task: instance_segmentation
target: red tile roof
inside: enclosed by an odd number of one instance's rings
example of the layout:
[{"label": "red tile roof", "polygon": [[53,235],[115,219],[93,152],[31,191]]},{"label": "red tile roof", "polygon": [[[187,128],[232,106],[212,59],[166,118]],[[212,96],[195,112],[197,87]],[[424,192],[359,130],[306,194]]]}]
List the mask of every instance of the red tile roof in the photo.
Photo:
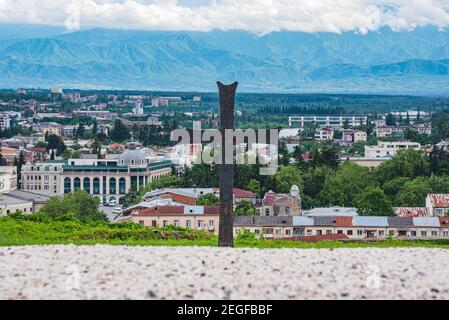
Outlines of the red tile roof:
[{"label": "red tile roof", "polygon": [[433,203],[433,207],[440,208],[449,208],[449,194],[430,194],[432,205]]},{"label": "red tile roof", "polygon": [[398,207],[394,208],[394,210],[397,215],[397,216],[404,217],[420,217],[429,216],[429,214],[426,207]]}]

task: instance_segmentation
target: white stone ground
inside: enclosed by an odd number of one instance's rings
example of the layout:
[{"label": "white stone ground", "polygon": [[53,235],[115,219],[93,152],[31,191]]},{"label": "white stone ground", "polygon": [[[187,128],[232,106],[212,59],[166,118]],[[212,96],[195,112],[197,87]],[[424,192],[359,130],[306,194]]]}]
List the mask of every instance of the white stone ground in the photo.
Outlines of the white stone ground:
[{"label": "white stone ground", "polygon": [[201,247],[136,247],[114,246],[48,246],[0,247],[0,299],[355,299],[449,299],[449,250],[422,248],[402,248],[380,249],[371,248],[347,249],[228,249]]}]

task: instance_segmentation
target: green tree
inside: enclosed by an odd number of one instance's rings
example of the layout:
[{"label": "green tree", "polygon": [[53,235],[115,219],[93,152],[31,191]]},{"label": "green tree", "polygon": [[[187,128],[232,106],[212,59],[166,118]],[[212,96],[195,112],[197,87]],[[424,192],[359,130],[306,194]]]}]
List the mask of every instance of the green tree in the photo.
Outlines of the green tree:
[{"label": "green tree", "polygon": [[215,206],[219,205],[219,200],[217,196],[212,193],[208,193],[198,198],[196,203],[197,205],[206,206]]},{"label": "green tree", "polygon": [[401,150],[391,159],[383,163],[374,170],[374,175],[378,181],[382,184],[397,177],[407,177],[412,178],[429,176],[430,172],[429,161],[425,153],[419,150],[409,149],[405,150]]},{"label": "green tree", "polygon": [[117,142],[123,142],[130,138],[130,132],[127,126],[126,126],[118,119],[114,121],[114,126],[112,129],[110,133],[110,137],[112,141]]},{"label": "green tree", "polygon": [[58,156],[62,154],[66,149],[66,147],[61,137],[58,136],[53,134],[50,134],[46,136],[47,142],[47,147],[46,145],[47,150],[56,150],[56,153]]},{"label": "green tree", "polygon": [[427,194],[432,192],[431,188],[428,184],[425,179],[418,178],[413,180],[406,183],[400,190],[396,198],[395,202],[396,206],[407,207],[425,207],[425,201]]},{"label": "green tree", "polygon": [[373,184],[370,174],[369,169],[348,161],[347,161],[334,173],[327,177],[322,190],[319,195],[319,199],[323,205],[336,205],[350,207],[356,205],[355,200],[358,196],[367,187]]},{"label": "green tree", "polygon": [[396,126],[396,119],[394,115],[390,113],[388,113],[386,117],[386,125],[389,126]]},{"label": "green tree", "polygon": [[259,180],[255,179],[251,179],[248,184],[247,187],[248,190],[252,192],[258,196],[260,196],[262,191],[262,188],[261,183]]},{"label": "green tree", "polygon": [[79,124],[79,125],[76,131],[75,136],[78,138],[83,138],[85,133],[85,128],[83,124]]},{"label": "green tree", "polygon": [[253,203],[249,200],[241,200],[237,205],[235,209],[235,215],[238,216],[253,216],[257,215],[256,209]]},{"label": "green tree", "polygon": [[395,214],[392,208],[392,203],[389,198],[385,195],[384,191],[379,187],[368,187],[357,197],[356,202],[357,211],[359,215],[364,216],[391,216],[395,215]]},{"label": "green tree", "polygon": [[431,132],[432,139],[434,143],[437,143],[449,137],[449,117],[445,113],[439,112],[432,117],[432,134]]},{"label": "green tree", "polygon": [[296,167],[292,166],[282,166],[278,172],[276,173],[274,177],[276,192],[281,193],[288,193],[293,185],[297,185],[301,191],[303,185],[301,175],[299,171]]},{"label": "green tree", "polygon": [[48,200],[40,210],[39,212],[48,216],[53,219],[58,219],[66,215],[75,215],[81,222],[98,221],[107,221],[105,214],[99,210],[100,201],[98,197],[91,196],[83,190],[79,190],[72,193],[67,194],[62,197],[53,197]]}]

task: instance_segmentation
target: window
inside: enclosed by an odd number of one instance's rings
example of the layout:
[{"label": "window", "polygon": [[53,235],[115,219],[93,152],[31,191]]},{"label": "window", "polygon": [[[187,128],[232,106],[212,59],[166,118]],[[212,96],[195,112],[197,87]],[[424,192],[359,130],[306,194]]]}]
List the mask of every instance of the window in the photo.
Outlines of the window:
[{"label": "window", "polygon": [[438,233],[437,231],[431,231],[431,236],[435,237],[439,234]]},{"label": "window", "polygon": [[425,231],[421,231],[421,236],[425,237],[426,235],[427,237],[427,232]]},{"label": "window", "polygon": [[357,234],[358,236],[362,236],[363,234],[363,230],[357,230]]},{"label": "window", "polygon": [[103,194],[107,194],[107,184],[106,186],[107,177],[103,176],[102,178],[102,182],[103,186],[102,188]]},{"label": "window", "polygon": [[331,235],[332,234],[332,230],[326,230],[326,235]]},{"label": "window", "polygon": [[322,235],[322,230],[316,230],[316,235]]},{"label": "window", "polygon": [[290,207],[285,207],[285,214],[286,216],[290,215],[290,211],[291,211]]},{"label": "window", "polygon": [[74,189],[75,191],[80,190],[81,186],[81,182],[80,177],[79,179],[78,177],[74,179]]},{"label": "window", "polygon": [[343,234],[343,230],[337,230],[337,234]]},{"label": "window", "polygon": [[306,230],[306,234],[308,235],[312,235],[312,230],[308,230],[310,229]]},{"label": "window", "polygon": [[268,216],[270,215],[270,211],[267,207],[265,210],[265,215]]},{"label": "window", "polygon": [[209,227],[214,227],[214,220],[209,220]]},{"label": "window", "polygon": [[384,236],[385,235],[385,231],[383,230],[379,230],[378,232],[379,236]]},{"label": "window", "polygon": [[144,220],[139,220],[139,224],[142,225],[144,225]]},{"label": "window", "polygon": [[276,235],[278,236],[282,235],[282,230],[280,229],[276,229]]},{"label": "window", "polygon": [[202,220],[198,220],[197,223],[197,227],[201,229],[201,227],[202,229],[204,225]]},{"label": "window", "polygon": [[254,232],[257,236],[258,235],[260,234],[260,230],[259,229],[255,229]]},{"label": "window", "polygon": [[163,227],[166,227],[168,225],[168,221],[164,220],[163,223]]},{"label": "window", "polygon": [[279,215],[280,208],[278,207],[274,207],[274,215],[277,216]]},{"label": "window", "polygon": [[191,221],[190,220],[186,220],[186,228],[191,228]]},{"label": "window", "polygon": [[157,221],[156,220],[152,220],[152,227],[156,227],[157,225]]},{"label": "window", "polygon": [[116,194],[116,180],[114,177],[110,179],[109,184],[109,193],[112,194]]},{"label": "window", "polygon": [[417,236],[417,232],[415,231],[411,231],[411,235],[412,237],[416,237]]},{"label": "window", "polygon": [[93,194],[100,194],[100,179],[98,178],[94,178],[93,181]]},{"label": "window", "polygon": [[389,232],[389,236],[394,236],[395,232],[394,234],[394,231],[390,230]]},{"label": "window", "polygon": [[67,177],[67,178],[64,179],[64,193],[66,194],[71,192],[71,179]]},{"label": "window", "polygon": [[174,222],[174,226],[175,226],[179,227],[180,223],[179,225],[179,220],[175,220]]},{"label": "window", "polygon": [[444,230],[443,232],[443,236],[446,237],[448,237],[449,235],[449,231],[448,230]]},{"label": "window", "polygon": [[119,183],[119,193],[122,194],[126,194],[126,182],[125,178],[120,178]]},{"label": "window", "polygon": [[83,184],[83,188],[86,192],[90,194],[91,193],[90,186],[90,179],[86,177],[85,179],[84,177]]}]

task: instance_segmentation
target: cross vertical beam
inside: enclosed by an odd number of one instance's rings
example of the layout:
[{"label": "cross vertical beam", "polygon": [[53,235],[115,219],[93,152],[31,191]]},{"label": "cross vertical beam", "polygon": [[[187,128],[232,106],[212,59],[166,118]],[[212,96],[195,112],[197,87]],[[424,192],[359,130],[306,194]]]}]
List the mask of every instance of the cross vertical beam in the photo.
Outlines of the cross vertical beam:
[{"label": "cross vertical beam", "polygon": [[[225,85],[218,81],[217,83],[220,99],[220,119],[221,147],[221,157],[222,161],[219,168],[220,190],[220,205],[219,240],[219,247],[233,247],[233,189],[234,167],[234,163],[226,163],[225,150],[225,133],[227,129],[234,129],[234,111],[235,95],[238,84],[237,81],[229,85]],[[233,143],[233,141],[227,141],[227,143]]]}]

